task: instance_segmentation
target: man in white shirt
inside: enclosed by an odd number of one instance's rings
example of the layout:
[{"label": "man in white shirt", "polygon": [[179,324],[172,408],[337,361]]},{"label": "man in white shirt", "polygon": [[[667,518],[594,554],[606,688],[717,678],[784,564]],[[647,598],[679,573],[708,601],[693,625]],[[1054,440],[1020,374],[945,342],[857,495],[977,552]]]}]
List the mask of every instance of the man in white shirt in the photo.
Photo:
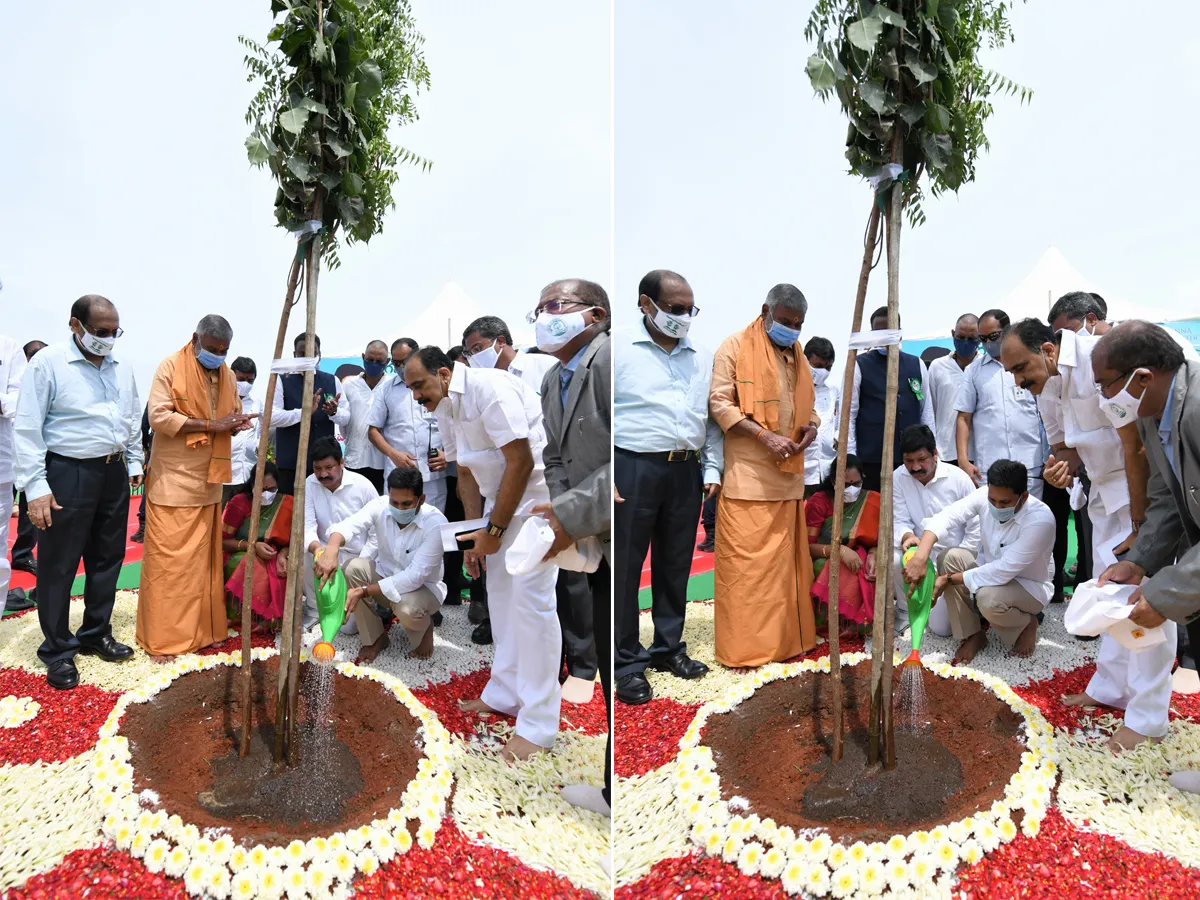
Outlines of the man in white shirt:
[{"label": "man in white shirt", "polygon": [[927,522],[916,554],[904,569],[906,583],[915,583],[925,576],[927,561],[941,536],[978,520],[981,539],[979,554],[958,547],[945,552],[933,596],[946,596],[953,634],[960,644],[955,656],[955,664],[966,665],[987,645],[987,635],[981,626],[980,616],[987,620],[1005,647],[1018,657],[1029,657],[1035,649],[1041,612],[1053,593],[1053,552],[1055,525],[1052,511],[1029,491],[1029,474],[1023,463],[999,459],[987,470],[987,485],[942,510]]},{"label": "man in white shirt", "polygon": [[[908,624],[907,589],[903,576],[902,556],[909,548],[919,546],[927,522],[950,505],[972,494],[976,490],[969,477],[957,467],[940,460],[934,433],[926,425],[914,425],[905,430],[901,437],[902,465],[895,470],[893,480],[895,557],[896,631],[901,632]],[[951,527],[938,539],[929,558],[939,573],[946,553],[952,548],[961,547],[973,553],[978,553],[980,541],[978,520],[974,519],[962,525]],[[927,626],[936,634],[947,636],[952,632],[947,601],[940,599],[933,605]]]},{"label": "man in white shirt", "polygon": [[371,405],[377,388],[385,378],[390,359],[387,345],[383,341],[373,340],[367,346],[362,356],[363,374],[344,379],[343,390],[349,409],[349,421],[339,429],[345,446],[345,464],[348,469],[366,478],[375,489],[377,496],[384,493],[384,478],[385,456],[370,440],[369,434]]},{"label": "man in white shirt", "polygon": [[13,472],[14,450],[13,425],[21,381],[27,362],[26,355],[16,340],[0,335],[0,498],[4,498],[8,506],[0,515],[0,604],[6,601],[11,577],[11,568],[8,556],[8,535],[10,523],[11,501],[13,494]]},{"label": "man in white shirt", "polygon": [[405,338],[394,342],[391,353],[395,372],[382,380],[375,390],[368,421],[368,435],[371,442],[383,455],[385,478],[395,468],[416,468],[422,473],[426,502],[444,512],[446,505],[447,460],[436,419],[417,402],[404,380],[405,366],[415,350],[416,342]]},{"label": "man in white shirt", "polygon": [[840,391],[837,385],[828,382],[835,359],[834,346],[828,338],[812,337],[805,346],[804,351],[813,374],[814,388],[814,410],[821,420],[817,438],[805,454],[805,472],[806,498],[815,492],[836,460],[835,444],[838,433],[840,409]]},{"label": "man in white shirt", "polygon": [[[1092,539],[1092,572],[1085,574],[1097,579],[1133,546],[1140,526],[1146,518],[1149,471],[1134,420],[1115,431],[1103,411],[1090,356],[1100,337],[1064,329],[1056,336],[1041,320],[1027,319],[1013,325],[1003,341],[1003,363],[1019,382],[1037,397],[1053,439],[1075,450],[1090,477],[1088,508]],[[1107,634],[1101,637],[1096,672],[1083,693],[1063,697],[1066,706],[1093,706],[1099,704],[1125,709],[1124,724],[1108,742],[1113,750],[1130,749],[1140,742],[1161,740],[1167,733],[1177,639],[1176,623],[1168,621],[1163,624],[1167,642],[1135,653]],[[1071,484],[1067,461],[1055,462],[1048,468],[1047,481],[1062,488]]]},{"label": "man in white shirt", "polygon": [[[318,619],[316,604],[313,563],[316,550],[328,543],[332,527],[359,512],[379,496],[370,482],[364,477],[347,469],[340,444],[334,438],[322,438],[312,446],[314,472],[306,480],[304,546],[306,551],[304,561],[304,598],[303,627],[310,628]],[[346,538],[337,561],[343,567],[368,550],[366,538]],[[352,619],[341,628],[343,634],[356,634],[357,627]]]},{"label": "man in white shirt", "polygon": [[[1048,455],[1048,445],[1041,426],[1035,399],[1027,390],[1018,386],[999,360],[1002,332],[1009,324],[1009,316],[1001,310],[991,309],[979,316],[979,330],[985,353],[969,365],[964,374],[956,404],[958,415],[956,430],[957,463],[976,485],[986,484],[986,473],[995,460],[1010,460],[1022,463],[1030,474],[1029,491],[1040,500],[1043,493],[1042,469]],[[974,453],[969,450],[969,438],[974,435]]]},{"label": "man in white shirt", "polygon": [[462,704],[465,712],[498,714],[516,717],[515,733],[504,750],[522,761],[541,749],[552,748],[558,729],[561,697],[558,680],[561,632],[556,610],[555,585],[558,567],[549,566],[525,575],[511,575],[506,568],[506,555],[534,507],[551,502],[541,456],[546,443],[539,397],[507,372],[454,365],[438,347],[420,349],[406,365],[405,379],[416,401],[428,410],[435,410],[445,443],[445,457],[456,464],[468,518],[487,517],[487,526],[458,537],[462,544],[471,544],[465,555],[468,571],[475,576],[488,558],[488,594],[495,648],[490,678],[479,699]]},{"label": "man in white shirt", "polygon": [[[563,697],[570,702],[590,702],[598,669],[597,654],[592,626],[592,594],[586,573],[560,570],[556,590],[558,613],[564,640],[564,653],[569,677],[563,688]],[[540,397],[545,375],[560,362],[554,355],[516,350],[512,345],[512,336],[505,322],[496,316],[483,316],[470,323],[464,331],[462,341],[464,353],[472,368],[493,368],[507,371],[518,378]]]},{"label": "man in white shirt", "polygon": [[[252,421],[252,427],[233,436],[231,442],[231,481],[223,490],[222,506],[228,503],[237,490],[253,478],[257,460],[257,452],[261,428],[258,418]],[[259,416],[263,409],[251,393],[256,377],[256,367],[254,361],[246,357],[238,357],[229,366],[236,380],[237,394],[241,398],[243,414]]]},{"label": "man in white shirt", "polygon": [[[959,317],[952,332],[954,352],[933,361],[928,367],[930,398],[933,404],[939,461],[951,465],[958,465],[958,453],[956,435],[958,413],[956,404],[966,368],[977,358],[979,349],[978,317],[968,313]],[[974,458],[974,437],[970,435],[968,444],[969,460]]]},{"label": "man in white shirt", "polygon": [[[900,457],[899,444],[903,430],[913,424],[925,424],[932,430],[935,426],[934,414],[928,391],[928,373],[925,363],[917,357],[907,353],[900,352],[898,396],[887,396],[887,347],[882,346],[865,353],[859,353],[856,359],[850,403],[850,427],[847,445],[848,453],[858,456],[866,490],[880,491],[884,424],[887,408],[894,405],[896,409],[893,460]],[[888,312],[885,306],[872,313],[871,331],[888,331]]]},{"label": "man in white shirt", "polygon": [[389,638],[375,607],[380,600],[387,603],[407,633],[411,656],[422,659],[431,657],[434,645],[433,613],[437,612],[447,593],[443,580],[441,529],[447,520],[441,511],[424,502],[422,476],[416,468],[395,468],[387,480],[388,495],[374,498],[366,507],[333,527],[327,544],[313,565],[323,584],[334,572],[344,542],[369,540],[369,555],[351,560],[343,566],[349,589],[346,601],[347,613],[354,613],[363,645],[359,659],[368,663],[389,646]]}]

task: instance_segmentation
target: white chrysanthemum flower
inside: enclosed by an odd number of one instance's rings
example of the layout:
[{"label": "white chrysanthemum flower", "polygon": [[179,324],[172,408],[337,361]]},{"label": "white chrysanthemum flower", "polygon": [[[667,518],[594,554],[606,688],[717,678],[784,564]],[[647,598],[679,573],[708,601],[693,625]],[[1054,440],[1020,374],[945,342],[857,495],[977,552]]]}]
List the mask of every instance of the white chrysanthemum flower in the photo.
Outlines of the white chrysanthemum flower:
[{"label": "white chrysanthemum flower", "polygon": [[984,822],[976,827],[974,838],[979,844],[984,853],[989,853],[996,849],[1000,844],[1000,833],[995,823],[991,822]]},{"label": "white chrysanthemum flower", "polygon": [[830,846],[825,859],[829,868],[836,871],[845,865],[849,858],[849,852],[847,848],[840,843],[835,843]]},{"label": "white chrysanthemum flower", "polygon": [[923,853],[914,856],[910,864],[913,885],[919,886],[932,880],[937,870],[937,864],[931,855]]},{"label": "white chrysanthemum flower", "polygon": [[231,882],[231,877],[227,868],[223,865],[210,867],[205,885],[205,894],[217,900],[224,900],[229,897]]},{"label": "white chrysanthemum flower", "polygon": [[173,878],[183,877],[190,867],[191,861],[190,854],[183,847],[176,847],[169,850],[163,866],[163,874]]},{"label": "white chrysanthemum flower", "polygon": [[346,848],[346,843],[344,833],[336,833],[328,837],[328,847],[330,851],[336,852]]},{"label": "white chrysanthemum flower", "polygon": [[314,859],[318,857],[328,855],[330,848],[329,841],[323,837],[316,837],[307,841],[307,849],[309,859]]},{"label": "white chrysanthemum flower", "polygon": [[831,883],[831,892],[833,897],[839,900],[852,897],[858,891],[859,881],[857,873],[853,866],[845,866],[832,874]]},{"label": "white chrysanthemum flower", "polygon": [[949,840],[939,841],[935,846],[934,851],[934,857],[939,867],[944,871],[951,872],[957,867],[959,860],[958,848],[956,844]]},{"label": "white chrysanthemum flower", "polygon": [[308,877],[303,867],[296,865],[289,865],[283,872],[284,889],[289,900],[300,900],[308,896]]},{"label": "white chrysanthemum flower", "polygon": [[[247,866],[249,859],[249,855],[243,846],[237,845],[230,851],[228,862],[230,869],[235,873],[239,872]],[[236,888],[234,892],[236,896]]]},{"label": "white chrysanthemum flower", "polygon": [[288,864],[287,854],[285,848],[276,846],[267,848],[266,853],[266,860],[268,865],[277,867],[282,871],[284,867]]},{"label": "white chrysanthemum flower", "polygon": [[399,829],[394,834],[395,848],[397,854],[405,854],[410,850],[413,844],[411,835],[407,829]]},{"label": "white chrysanthemum flower", "polygon": [[963,843],[959,849],[959,854],[962,861],[969,865],[973,865],[979,862],[984,856],[984,851],[982,846],[977,840],[971,839]]},{"label": "white chrysanthemum flower", "polygon": [[396,854],[396,847],[394,839],[389,832],[381,830],[373,835],[370,845],[374,853],[380,864],[385,864],[391,860]]},{"label": "white chrysanthemum flower", "polygon": [[824,834],[819,834],[810,841],[808,847],[808,855],[813,862],[823,862],[826,858],[829,852],[832,842],[828,835]]},{"label": "white chrysanthemum flower", "polygon": [[284,889],[284,874],[282,869],[273,865],[267,865],[261,869],[258,879],[257,889],[260,900],[277,900],[282,896]]},{"label": "white chrysanthemum flower", "polygon": [[147,848],[152,840],[152,834],[147,830],[143,830],[139,829],[130,842],[129,854],[132,856],[139,859],[143,857]]},{"label": "white chrysanthemum flower", "polygon": [[200,838],[193,843],[192,852],[193,857],[199,860],[213,861],[213,842],[206,838]]},{"label": "white chrysanthemum flower", "polygon": [[369,877],[377,872],[380,866],[380,862],[376,854],[369,849],[364,849],[358,853],[355,861],[357,869],[365,876]]},{"label": "white chrysanthemum flower", "polygon": [[909,851],[907,838],[902,835],[894,835],[887,841],[885,846],[889,858],[893,860],[903,859],[908,855]]},{"label": "white chrysanthemum flower", "polygon": [[128,851],[131,845],[134,836],[136,832],[129,824],[122,824],[117,827],[113,836],[114,841],[118,849],[124,851]]},{"label": "white chrysanthemum flower", "polygon": [[243,871],[235,875],[231,884],[231,897],[235,900],[255,900],[259,893],[259,886],[257,881],[250,873]]},{"label": "white chrysanthemum flower", "polygon": [[327,866],[318,861],[315,861],[309,865],[307,872],[309,891],[315,897],[323,897],[329,892],[333,881],[332,874]]},{"label": "white chrysanthemum flower", "polygon": [[948,829],[946,826],[940,825],[929,831],[931,841],[935,845],[948,839]]},{"label": "white chrysanthemum flower", "polygon": [[436,835],[436,828],[430,824],[424,824],[418,829],[417,842],[420,847],[427,850],[433,847]]},{"label": "white chrysanthemum flower", "polygon": [[763,846],[757,842],[752,841],[743,846],[737,857],[737,864],[740,871],[747,876],[756,876],[759,872],[763,851]]},{"label": "white chrysanthemum flower", "polygon": [[1012,841],[1017,836],[1017,828],[1009,817],[999,822],[998,828],[1001,837],[1004,842]]},{"label": "white chrysanthemum flower", "polygon": [[301,865],[307,861],[310,855],[308,847],[305,842],[298,840],[294,840],[289,843],[285,849],[285,855],[289,865]]},{"label": "white chrysanthemum flower", "polygon": [[915,853],[920,853],[931,849],[933,843],[929,832],[922,830],[911,833],[908,839],[910,852]]},{"label": "white chrysanthemum flower", "polygon": [[1024,820],[1022,826],[1022,832],[1028,837],[1032,838],[1037,837],[1040,832],[1042,818],[1031,815],[1027,815]]},{"label": "white chrysanthemum flower", "polygon": [[189,893],[196,895],[202,895],[205,891],[209,878],[211,867],[207,861],[193,861],[189,866],[184,876],[184,884]]},{"label": "white chrysanthemum flower", "polygon": [[149,872],[157,874],[162,872],[167,862],[171,847],[167,841],[160,838],[151,842],[146,850],[143,862]]},{"label": "white chrysanthemum flower", "polygon": [[860,865],[866,862],[868,857],[868,849],[866,843],[859,841],[853,844],[847,851],[848,858],[855,864]]},{"label": "white chrysanthemum flower", "polygon": [[861,891],[869,897],[881,895],[887,885],[886,871],[883,864],[875,861],[869,861],[862,867],[860,878]]},{"label": "white chrysanthemum flower", "polygon": [[805,891],[818,898],[828,896],[831,889],[831,880],[829,871],[823,863],[814,862],[808,864],[804,869],[802,885]]},{"label": "white chrysanthemum flower", "polygon": [[353,878],[355,871],[355,858],[351,851],[347,849],[341,849],[334,854],[332,863],[333,867],[333,874],[338,878],[342,880],[349,880]]},{"label": "white chrysanthemum flower", "polygon": [[949,840],[959,845],[966,840],[971,833],[962,821],[957,821],[950,824],[947,829]]},{"label": "white chrysanthemum flower", "polygon": [[723,860],[728,863],[735,863],[739,857],[742,846],[742,841],[737,837],[731,835],[723,842],[721,855]]},{"label": "white chrysanthemum flower", "polygon": [[910,888],[912,876],[911,869],[908,863],[902,858],[895,858],[887,866],[887,880],[893,894]]}]

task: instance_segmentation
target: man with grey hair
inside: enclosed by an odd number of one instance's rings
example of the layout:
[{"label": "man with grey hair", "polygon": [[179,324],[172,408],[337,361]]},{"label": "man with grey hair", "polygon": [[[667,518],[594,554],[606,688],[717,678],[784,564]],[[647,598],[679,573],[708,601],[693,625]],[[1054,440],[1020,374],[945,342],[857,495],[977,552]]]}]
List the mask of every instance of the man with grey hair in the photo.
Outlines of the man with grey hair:
[{"label": "man with grey hair", "polygon": [[730,667],[756,666],[790,658],[816,646],[816,632],[811,594],[813,571],[804,519],[805,451],[816,437],[820,420],[814,409],[815,391],[811,368],[799,341],[807,310],[807,299],[794,285],[778,284],[769,291],[760,313],[745,329],[726,338],[714,356],[710,412],[725,434],[724,452],[725,470],[718,502],[715,548],[715,655],[718,662]]},{"label": "man with grey hair", "polygon": [[[904,352],[900,352],[898,395],[891,398],[887,392],[887,345],[881,337],[880,345],[857,355],[850,401],[850,427],[847,450],[859,458],[864,490],[879,491],[881,487],[881,470],[883,455],[883,433],[887,407],[894,404],[896,409],[895,429],[893,439],[893,465],[901,459],[900,440],[904,430],[913,425],[924,424],[937,434],[937,425],[930,396],[928,368],[919,357]],[[888,309],[882,306],[871,315],[870,323],[872,332],[888,331]]]},{"label": "man with grey hair", "polygon": [[138,644],[158,662],[168,662],[176,655],[193,652],[227,639],[221,532],[221,489],[232,477],[232,436],[252,428],[255,415],[244,415],[236,378],[224,361],[234,333],[227,320],[217,315],[203,317],[187,345],[158,365],[150,390],[148,416],[156,438],[147,476],[145,547],[142,566],[136,633]]}]

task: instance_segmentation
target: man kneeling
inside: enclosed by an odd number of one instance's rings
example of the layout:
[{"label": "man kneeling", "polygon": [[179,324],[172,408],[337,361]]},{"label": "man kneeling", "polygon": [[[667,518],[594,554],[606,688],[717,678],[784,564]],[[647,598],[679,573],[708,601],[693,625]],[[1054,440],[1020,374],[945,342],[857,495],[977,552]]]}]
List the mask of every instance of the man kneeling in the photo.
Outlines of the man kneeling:
[{"label": "man kneeling", "polygon": [[916,583],[922,578],[931,552],[941,536],[978,520],[981,540],[978,555],[960,547],[948,550],[940,559],[933,597],[946,596],[953,635],[960,643],[955,659],[956,664],[968,664],[988,642],[979,617],[983,616],[1014,656],[1029,657],[1036,646],[1039,615],[1053,593],[1053,550],[1055,539],[1055,519],[1049,507],[1028,492],[1028,472],[1022,463],[1000,459],[989,467],[986,485],[943,509],[927,521],[917,552],[904,569],[905,582]]},{"label": "man kneeling", "polygon": [[314,571],[324,585],[337,567],[338,552],[344,543],[366,538],[369,547],[364,556],[347,562],[343,570],[349,586],[345,610],[355,615],[362,646],[359,661],[371,662],[390,642],[376,609],[380,601],[388,603],[408,635],[411,657],[430,658],[434,645],[433,616],[447,595],[444,583],[440,529],[448,520],[436,507],[425,503],[423,478],[418,468],[396,468],[387,477],[388,494],[375,500],[331,529],[328,542],[314,563]]}]

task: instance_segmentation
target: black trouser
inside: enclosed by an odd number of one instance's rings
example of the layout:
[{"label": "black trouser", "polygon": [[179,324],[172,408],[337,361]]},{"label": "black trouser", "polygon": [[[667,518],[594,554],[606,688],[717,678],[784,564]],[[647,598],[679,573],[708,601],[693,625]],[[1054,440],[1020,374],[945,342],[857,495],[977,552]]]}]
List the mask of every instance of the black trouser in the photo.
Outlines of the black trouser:
[{"label": "black trouser", "polygon": [[[39,535],[38,614],[44,638],[37,655],[48,666],[56,661],[73,658],[81,645],[94,645],[111,634],[110,622],[119,574],[124,560],[130,494],[127,467],[123,458],[76,460],[49,454],[46,463],[48,486],[61,509],[51,511],[51,527]],[[85,574],[83,625],[76,635],[70,631],[70,590],[82,558]]]},{"label": "black trouser", "polygon": [[[444,553],[444,579],[447,589],[447,597],[460,599],[463,589],[469,585],[463,574],[464,554],[461,550]],[[481,577],[469,582],[471,605],[471,610],[479,622],[488,621],[485,580],[481,571]],[[465,510],[457,491],[457,476],[449,476],[447,480],[447,493],[445,514],[449,522],[465,521]]]},{"label": "black trouser", "polygon": [[859,463],[859,470],[863,480],[863,491],[881,491],[881,476],[882,462],[871,463],[864,461],[860,458]]},{"label": "black trouser", "polygon": [[11,549],[11,561],[14,566],[21,562],[26,562],[34,558],[33,552],[37,543],[38,530],[28,518],[27,513],[27,500],[24,492],[20,492],[18,504],[18,518],[17,537]]},{"label": "black trouser", "polygon": [[1185,627],[1186,640],[1186,649],[1180,652],[1180,665],[1195,670],[1200,669],[1200,618]]},{"label": "black trouser", "polygon": [[1067,490],[1053,486],[1043,480],[1043,500],[1053,513],[1056,526],[1056,532],[1053,556],[1055,567],[1053,583],[1054,599],[1062,599],[1069,539],[1070,516],[1071,512],[1069,494]]},{"label": "black trouser", "polygon": [[591,591],[592,608],[591,612],[595,630],[595,649],[608,721],[608,738],[605,753],[605,785],[603,794],[605,801],[611,805],[611,771],[613,722],[612,713],[612,642],[610,620],[612,611],[611,590],[611,571],[607,560],[602,559],[597,571],[587,576]]},{"label": "black trouser", "polygon": [[349,470],[360,475],[368,480],[381,496],[384,492],[384,474],[383,469],[371,468],[358,468]]},{"label": "black trouser", "polygon": [[597,675],[597,649],[593,629],[594,625],[593,612],[594,598],[590,581],[585,573],[560,569],[556,587],[557,612],[562,633],[563,653],[568,674],[592,683]]},{"label": "black trouser", "polygon": [[715,496],[703,501],[701,518],[706,540],[711,540],[715,538],[715,529],[717,509],[717,497]]},{"label": "black trouser", "polygon": [[[618,678],[643,672],[652,659],[659,662],[687,648],[682,638],[687,600],[687,590],[702,499],[702,469],[694,457],[679,463],[616,448],[614,454],[615,487],[625,502],[614,504],[614,562],[616,573],[614,620],[616,652],[614,675]],[[642,566],[648,550],[651,554],[654,639],[649,652],[640,644],[638,596]]]},{"label": "black trouser", "polygon": [[139,523],[140,529],[144,532],[146,521],[146,504],[145,489],[139,497],[139,510],[137,516]]},{"label": "black trouser", "polygon": [[1085,583],[1099,574],[1092,571],[1094,563],[1092,552],[1092,528],[1088,511],[1087,497],[1090,492],[1090,481],[1081,468],[1078,474],[1084,487],[1085,501],[1083,507],[1075,513],[1075,524],[1078,547],[1077,556],[1077,564],[1076,585]]}]

